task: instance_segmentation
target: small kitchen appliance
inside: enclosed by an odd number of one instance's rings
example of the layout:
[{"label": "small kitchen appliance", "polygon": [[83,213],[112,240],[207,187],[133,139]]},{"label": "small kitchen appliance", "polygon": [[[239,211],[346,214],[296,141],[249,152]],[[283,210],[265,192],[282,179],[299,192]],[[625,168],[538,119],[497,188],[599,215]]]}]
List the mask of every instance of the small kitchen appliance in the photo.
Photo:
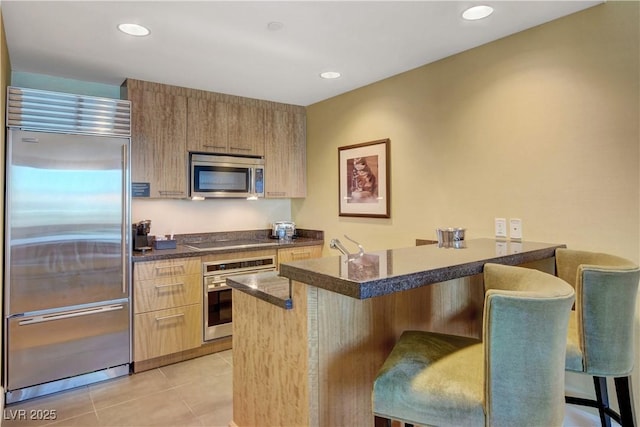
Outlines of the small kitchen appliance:
[{"label": "small kitchen appliance", "polygon": [[148,236],[150,231],[151,225],[151,220],[143,220],[139,222],[132,225],[133,232],[134,250],[137,251],[145,251],[151,249],[149,245]]},{"label": "small kitchen appliance", "polygon": [[266,256],[215,261],[203,263],[204,306],[203,315],[204,326],[203,335],[204,342],[232,335],[232,290],[226,283],[226,279],[232,276],[259,273],[263,272],[276,271],[276,257],[271,254]]},{"label": "small kitchen appliance", "polygon": [[282,233],[284,235],[281,237],[286,237],[291,239],[296,237],[296,227],[294,222],[288,221],[278,221],[273,223],[272,227],[272,231],[271,238],[280,238]]},{"label": "small kitchen appliance", "polygon": [[190,198],[195,199],[218,198],[242,198],[255,199],[264,197],[264,161],[263,157],[249,156],[223,155],[199,153],[190,153]]}]

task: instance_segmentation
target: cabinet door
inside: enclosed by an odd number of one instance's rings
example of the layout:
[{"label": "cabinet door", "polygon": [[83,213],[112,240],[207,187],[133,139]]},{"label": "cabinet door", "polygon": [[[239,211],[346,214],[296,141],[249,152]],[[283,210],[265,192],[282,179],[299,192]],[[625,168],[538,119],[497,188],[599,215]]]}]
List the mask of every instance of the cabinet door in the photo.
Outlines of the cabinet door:
[{"label": "cabinet door", "polygon": [[282,249],[278,249],[278,267],[282,263],[307,259],[316,258],[320,258],[322,255],[322,246],[304,246],[302,247],[298,247]]},{"label": "cabinet door", "polygon": [[187,161],[186,138],[186,97],[166,93],[144,90],[129,89],[128,96],[132,103],[132,127],[131,164],[132,182],[150,182],[150,198],[183,198],[187,196]]},{"label": "cabinet door", "polygon": [[202,344],[203,339],[202,318],[202,303],[190,305],[134,315],[134,361],[137,362],[198,347]]},{"label": "cabinet door", "polygon": [[162,279],[144,280],[134,282],[134,313],[139,313],[197,303],[203,299],[203,286],[201,274],[193,274],[191,275],[180,275]]},{"label": "cabinet door", "polygon": [[202,265],[199,257],[193,258],[184,258],[134,263],[133,277],[134,313],[138,314],[163,309],[167,309],[201,302],[203,298]]},{"label": "cabinet door", "polygon": [[188,98],[187,111],[187,143],[188,151],[196,152],[229,153],[228,142],[228,128],[227,124],[228,116],[228,104],[221,102],[204,99]]},{"label": "cabinet door", "polygon": [[230,154],[248,155],[263,156],[265,149],[265,111],[261,108],[243,104],[227,104],[228,120],[228,146]]},{"label": "cabinet door", "polygon": [[306,197],[306,119],[304,114],[277,110],[267,111],[266,128],[265,161],[265,198],[285,198]]}]

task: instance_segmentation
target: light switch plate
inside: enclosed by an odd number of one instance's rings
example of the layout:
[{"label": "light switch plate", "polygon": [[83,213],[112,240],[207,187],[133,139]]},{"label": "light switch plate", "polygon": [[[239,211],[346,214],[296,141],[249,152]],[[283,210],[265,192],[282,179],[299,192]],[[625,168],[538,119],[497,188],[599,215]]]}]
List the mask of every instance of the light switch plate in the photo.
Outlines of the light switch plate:
[{"label": "light switch plate", "polygon": [[507,236],[507,232],[506,219],[504,218],[495,218],[495,237],[498,238],[506,238]]},{"label": "light switch plate", "polygon": [[522,239],[522,223],[521,219],[516,218],[512,218],[511,220],[510,218],[510,238],[513,239]]}]

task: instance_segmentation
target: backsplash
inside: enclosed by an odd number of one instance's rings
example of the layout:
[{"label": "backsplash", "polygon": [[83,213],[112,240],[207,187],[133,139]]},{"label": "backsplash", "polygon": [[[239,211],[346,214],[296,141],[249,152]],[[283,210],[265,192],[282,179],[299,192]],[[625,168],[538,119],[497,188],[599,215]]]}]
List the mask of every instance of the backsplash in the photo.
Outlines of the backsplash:
[{"label": "backsplash", "polygon": [[290,199],[263,199],[255,201],[249,201],[241,199],[209,200],[199,201],[183,200],[133,199],[131,218],[133,223],[146,219],[151,219],[151,228],[150,235],[163,235],[218,232],[263,229],[270,229],[273,222],[281,220],[291,220],[291,206]]}]

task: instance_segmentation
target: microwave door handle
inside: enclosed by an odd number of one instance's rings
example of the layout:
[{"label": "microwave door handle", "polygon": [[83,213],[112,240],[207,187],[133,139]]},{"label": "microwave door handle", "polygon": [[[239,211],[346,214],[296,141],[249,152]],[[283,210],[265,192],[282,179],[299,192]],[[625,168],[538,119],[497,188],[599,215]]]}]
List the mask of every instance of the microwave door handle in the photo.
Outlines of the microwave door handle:
[{"label": "microwave door handle", "polygon": [[249,180],[250,184],[249,187],[249,191],[250,195],[254,195],[255,193],[254,171],[254,168],[251,167],[250,169],[249,167]]}]

